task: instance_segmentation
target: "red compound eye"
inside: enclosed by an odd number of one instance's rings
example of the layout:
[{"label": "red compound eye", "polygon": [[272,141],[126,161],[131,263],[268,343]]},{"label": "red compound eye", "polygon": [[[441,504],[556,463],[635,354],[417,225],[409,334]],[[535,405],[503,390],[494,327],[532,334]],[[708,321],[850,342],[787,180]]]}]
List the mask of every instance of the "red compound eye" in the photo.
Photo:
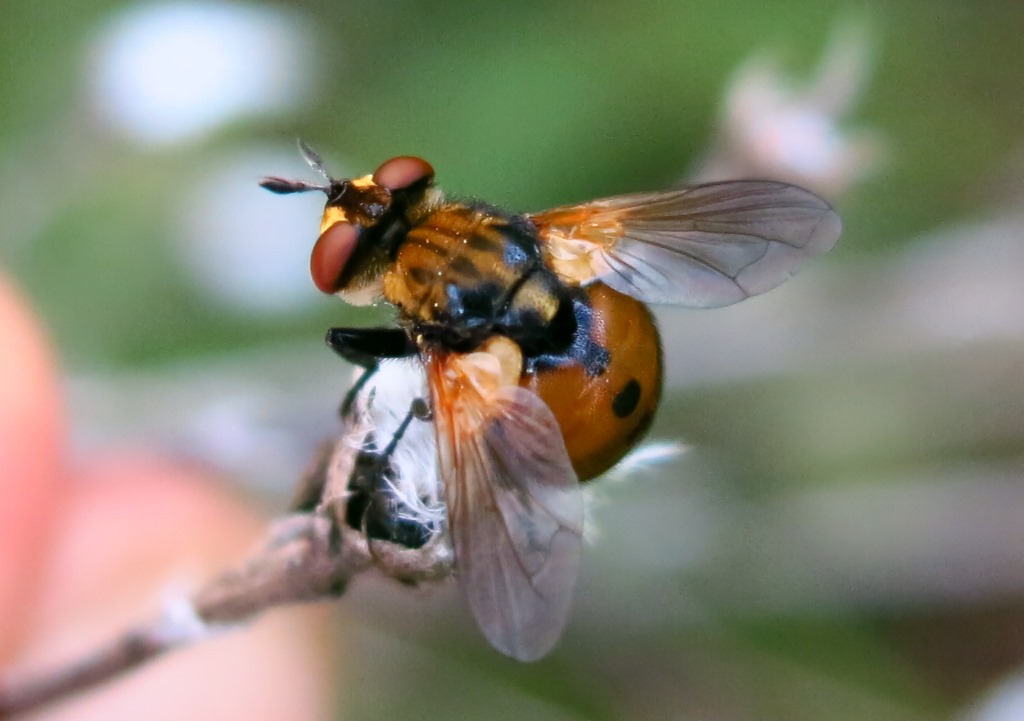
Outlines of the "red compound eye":
[{"label": "red compound eye", "polygon": [[311,254],[310,267],[312,278],[317,288],[327,294],[333,294],[341,290],[341,278],[348,262],[358,244],[359,230],[353,223],[339,222],[332,225],[322,233],[315,244]]},{"label": "red compound eye", "polygon": [[391,191],[402,190],[424,180],[428,183],[434,178],[434,170],[431,165],[421,158],[410,156],[400,156],[386,161],[377,169],[372,178],[375,183]]}]

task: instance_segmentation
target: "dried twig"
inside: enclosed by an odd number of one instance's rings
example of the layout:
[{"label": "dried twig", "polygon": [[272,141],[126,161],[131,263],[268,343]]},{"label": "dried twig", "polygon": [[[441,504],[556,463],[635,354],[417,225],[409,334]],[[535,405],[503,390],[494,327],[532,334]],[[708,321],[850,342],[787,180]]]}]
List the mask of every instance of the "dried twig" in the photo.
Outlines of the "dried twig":
[{"label": "dried twig", "polygon": [[[419,466],[400,469],[374,445],[374,432],[388,438],[395,432],[392,426],[407,414],[410,395],[400,381],[408,371],[399,364],[377,375],[386,381],[379,394],[375,388],[366,389],[353,421],[346,423],[345,433],[337,440],[324,444],[298,485],[291,506],[292,513],[272,522],[261,546],[243,564],[220,575],[191,596],[170,607],[163,616],[127,629],[110,643],[61,668],[37,677],[0,676],[0,721],[112,679],[174,649],[209,636],[212,631],[240,624],[272,606],[338,598],[355,575],[372,567],[407,585],[447,578],[452,572],[452,552],[446,535],[432,517],[422,521],[424,533],[411,535],[415,542],[405,546],[402,533],[385,541],[363,521],[361,529],[352,527],[372,499],[386,498],[385,507],[404,514],[401,523],[421,523],[413,510],[391,498],[400,471],[429,481],[433,477]],[[434,448],[415,446],[409,457],[432,457]],[[351,500],[362,510],[347,520],[347,505]],[[418,435],[410,431],[403,441],[410,444]]]},{"label": "dried twig", "polygon": [[244,564],[219,576],[187,600],[155,620],[126,630],[109,644],[61,668],[37,678],[0,678],[0,719],[7,719],[112,679],[170,651],[206,636],[214,628],[236,625],[273,606],[330,599],[342,595],[351,577],[373,565],[408,584],[445,577],[450,569],[450,554],[443,543],[430,544],[420,549],[405,549],[386,542],[374,542],[372,550],[363,535],[346,527],[341,529],[321,510],[287,516],[272,523],[263,546]]},{"label": "dried twig", "polygon": [[0,717],[9,717],[115,677],[169,651],[205,635],[208,627],[238,623],[271,606],[284,603],[308,601],[340,594],[351,576],[368,564],[368,556],[346,543],[331,545],[331,523],[325,516],[309,513],[287,517],[272,525],[265,545],[244,565],[221,576],[204,587],[188,602],[152,621],[129,629],[109,644],[50,674],[34,679],[0,679]]}]

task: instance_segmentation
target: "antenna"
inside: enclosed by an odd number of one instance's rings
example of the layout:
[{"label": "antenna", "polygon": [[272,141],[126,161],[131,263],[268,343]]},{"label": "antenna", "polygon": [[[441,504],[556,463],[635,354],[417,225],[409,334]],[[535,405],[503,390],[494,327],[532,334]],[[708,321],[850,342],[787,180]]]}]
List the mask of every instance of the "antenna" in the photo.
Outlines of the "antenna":
[{"label": "antenna", "polygon": [[297,142],[300,153],[307,164],[327,181],[324,185],[314,184],[298,180],[290,180],[274,176],[264,178],[258,184],[263,188],[277,194],[290,194],[314,191],[321,191],[328,195],[330,187],[334,180],[327,171],[319,154],[300,138]]},{"label": "antenna", "polygon": [[274,176],[270,176],[262,179],[259,183],[261,187],[274,193],[283,195],[313,191],[321,191],[326,194],[329,191],[327,186],[308,183],[304,181],[290,180]]}]

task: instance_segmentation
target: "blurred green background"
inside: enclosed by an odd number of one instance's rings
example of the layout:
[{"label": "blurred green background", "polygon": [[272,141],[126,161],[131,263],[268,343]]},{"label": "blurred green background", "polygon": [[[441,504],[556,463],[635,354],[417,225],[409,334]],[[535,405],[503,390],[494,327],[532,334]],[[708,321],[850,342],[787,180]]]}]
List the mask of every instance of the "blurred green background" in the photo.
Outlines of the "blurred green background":
[{"label": "blurred green background", "polygon": [[311,197],[274,198],[254,185],[263,173],[312,179],[294,148],[299,135],[320,151],[335,176],[363,176],[393,154],[422,154],[451,191],[522,211],[723,174],[784,177],[816,189],[836,203],[846,226],[838,249],[783,289],[720,312],[662,311],[670,385],[653,436],[687,443],[684,457],[603,485],[576,615],[559,650],[538,666],[516,667],[488,650],[452,594],[412,595],[384,583],[362,583],[342,603],[354,619],[343,648],[362,668],[340,712],[345,718],[742,719],[1024,719],[1017,677],[1024,654],[1024,239],[1024,5],[1006,2],[569,2],[387,2],[80,4],[7,0],[0,36],[0,260],[39,308],[63,353],[80,446],[130,441],[157,445],[213,463],[278,506],[318,438],[334,433],[333,405],[349,373],[319,342],[326,326],[385,322],[386,310],[352,309],[316,294],[306,268],[322,201]]}]

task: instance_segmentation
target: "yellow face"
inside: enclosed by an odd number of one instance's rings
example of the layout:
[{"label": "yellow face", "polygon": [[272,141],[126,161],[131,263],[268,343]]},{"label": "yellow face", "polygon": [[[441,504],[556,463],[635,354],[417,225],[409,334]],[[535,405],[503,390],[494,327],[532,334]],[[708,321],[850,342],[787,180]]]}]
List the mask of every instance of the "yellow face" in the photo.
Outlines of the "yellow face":
[{"label": "yellow face", "polygon": [[[411,216],[416,216],[428,198],[434,197],[429,186],[432,175],[426,174],[420,160],[402,158],[395,159],[402,174],[397,173],[386,163],[374,174],[351,180],[333,181],[324,190],[329,197],[321,221],[321,233],[311,255],[311,271],[315,284],[325,293],[336,294],[352,305],[366,305],[375,302],[382,293],[382,279],[394,250],[393,246],[404,234],[403,230],[412,224]],[[409,183],[409,187],[397,185],[403,180]]]},{"label": "yellow face", "polygon": [[[364,214],[359,212],[357,205],[350,201],[342,203],[329,201],[322,216],[320,230],[321,234],[336,223],[342,222],[359,223],[358,216]],[[371,174],[348,182],[349,186],[357,191],[363,191],[357,194],[363,197],[383,196],[385,190],[373,182]],[[390,194],[388,193],[387,201],[390,205]],[[349,216],[356,216],[356,220]]]}]

